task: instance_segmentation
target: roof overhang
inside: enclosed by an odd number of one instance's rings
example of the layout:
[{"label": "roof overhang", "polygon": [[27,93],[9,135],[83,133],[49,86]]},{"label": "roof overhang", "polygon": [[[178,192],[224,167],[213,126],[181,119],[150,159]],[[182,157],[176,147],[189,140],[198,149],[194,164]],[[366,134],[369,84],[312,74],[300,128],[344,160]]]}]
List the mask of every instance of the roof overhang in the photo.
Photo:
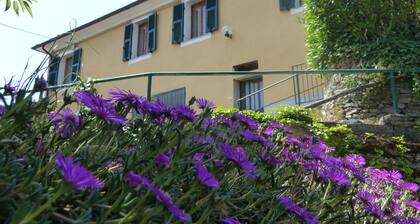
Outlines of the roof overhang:
[{"label": "roof overhang", "polygon": [[61,34],[56,37],[36,45],[31,48],[42,53],[49,53],[62,50],[63,49],[70,45],[76,44],[99,34],[128,22],[140,16],[151,12],[163,7],[177,0],[138,0],[119,9],[78,27],[65,33]]}]

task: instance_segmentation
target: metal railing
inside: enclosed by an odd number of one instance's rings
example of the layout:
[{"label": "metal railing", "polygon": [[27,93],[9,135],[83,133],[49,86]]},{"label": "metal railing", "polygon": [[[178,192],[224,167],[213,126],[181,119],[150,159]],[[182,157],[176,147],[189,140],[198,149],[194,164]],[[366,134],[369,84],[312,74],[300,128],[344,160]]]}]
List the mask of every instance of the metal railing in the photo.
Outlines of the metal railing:
[{"label": "metal railing", "polygon": [[[398,73],[409,72],[420,73],[420,68],[416,68],[412,69],[337,69],[315,70],[279,70],[257,71],[214,71],[192,72],[148,72],[128,75],[116,76],[107,78],[93,79],[92,82],[97,84],[141,78],[147,78],[147,99],[152,100],[153,77],[211,77],[230,76],[234,77],[253,76],[257,75],[262,76],[285,75],[291,75],[286,78],[269,85],[252,93],[235,100],[234,101],[238,102],[258,94],[263,93],[269,89],[279,85],[291,79],[295,81],[294,88],[294,95],[289,97],[295,97],[297,105],[304,103],[301,99],[302,93],[304,97],[306,92],[310,92],[314,88],[318,88],[322,85],[312,85],[307,89],[298,89],[300,85],[295,83],[299,81],[299,76],[306,75],[319,75],[350,74],[372,74],[376,73],[381,74],[388,75],[390,80],[390,87],[393,109],[396,114],[398,111],[398,101],[396,85],[396,74]],[[54,90],[71,87],[76,83],[69,83],[71,84],[66,84],[48,87],[47,90]]]}]

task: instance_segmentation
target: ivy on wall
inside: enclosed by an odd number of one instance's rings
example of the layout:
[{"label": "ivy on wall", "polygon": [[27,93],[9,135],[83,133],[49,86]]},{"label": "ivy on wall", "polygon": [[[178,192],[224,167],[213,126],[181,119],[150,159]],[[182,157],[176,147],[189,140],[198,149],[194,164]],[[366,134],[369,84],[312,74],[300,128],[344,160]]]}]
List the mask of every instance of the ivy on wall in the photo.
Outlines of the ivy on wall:
[{"label": "ivy on wall", "polygon": [[308,61],[313,68],[321,68],[376,67],[382,67],[411,68],[420,66],[420,36],[419,11],[416,6],[416,0],[335,0],[306,0],[305,23],[307,33]]}]

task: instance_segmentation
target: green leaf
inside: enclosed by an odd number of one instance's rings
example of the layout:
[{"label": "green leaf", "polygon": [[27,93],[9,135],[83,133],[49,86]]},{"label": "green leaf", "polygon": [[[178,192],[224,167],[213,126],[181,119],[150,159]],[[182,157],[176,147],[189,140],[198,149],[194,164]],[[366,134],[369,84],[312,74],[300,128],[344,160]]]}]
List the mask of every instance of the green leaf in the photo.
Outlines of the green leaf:
[{"label": "green leaf", "polygon": [[30,6],[26,0],[24,3],[24,8],[26,8],[26,9],[32,18],[33,16],[33,14]]},{"label": "green leaf", "polygon": [[17,1],[14,1],[13,4],[13,8],[16,14],[19,15],[19,6]]},{"label": "green leaf", "polygon": [[24,13],[25,11],[24,2],[26,1],[22,0],[19,0],[20,8],[21,8]]},{"label": "green leaf", "polygon": [[10,10],[11,4],[11,0],[6,0],[6,5],[5,10],[6,12],[9,8]]}]

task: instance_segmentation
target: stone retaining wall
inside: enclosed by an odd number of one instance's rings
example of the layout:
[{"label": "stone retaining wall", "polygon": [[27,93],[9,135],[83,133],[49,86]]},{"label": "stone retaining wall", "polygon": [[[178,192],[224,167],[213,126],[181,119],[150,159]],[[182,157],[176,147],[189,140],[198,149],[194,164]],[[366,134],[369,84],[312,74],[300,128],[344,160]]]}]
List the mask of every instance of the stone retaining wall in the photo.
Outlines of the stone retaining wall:
[{"label": "stone retaining wall", "polygon": [[[356,92],[332,101],[323,105],[321,109],[323,120],[332,121],[350,124],[365,124],[378,126],[379,133],[375,133],[386,137],[404,135],[408,141],[415,142],[420,142],[420,131],[415,128],[416,122],[420,120],[420,99],[414,95],[410,83],[402,81],[397,81],[398,99],[398,112],[396,115],[393,111],[389,84],[382,85],[359,92]],[[332,96],[346,89],[343,84],[343,75],[338,74],[329,78],[326,89],[326,97]],[[357,76],[351,77],[357,79]]]}]

